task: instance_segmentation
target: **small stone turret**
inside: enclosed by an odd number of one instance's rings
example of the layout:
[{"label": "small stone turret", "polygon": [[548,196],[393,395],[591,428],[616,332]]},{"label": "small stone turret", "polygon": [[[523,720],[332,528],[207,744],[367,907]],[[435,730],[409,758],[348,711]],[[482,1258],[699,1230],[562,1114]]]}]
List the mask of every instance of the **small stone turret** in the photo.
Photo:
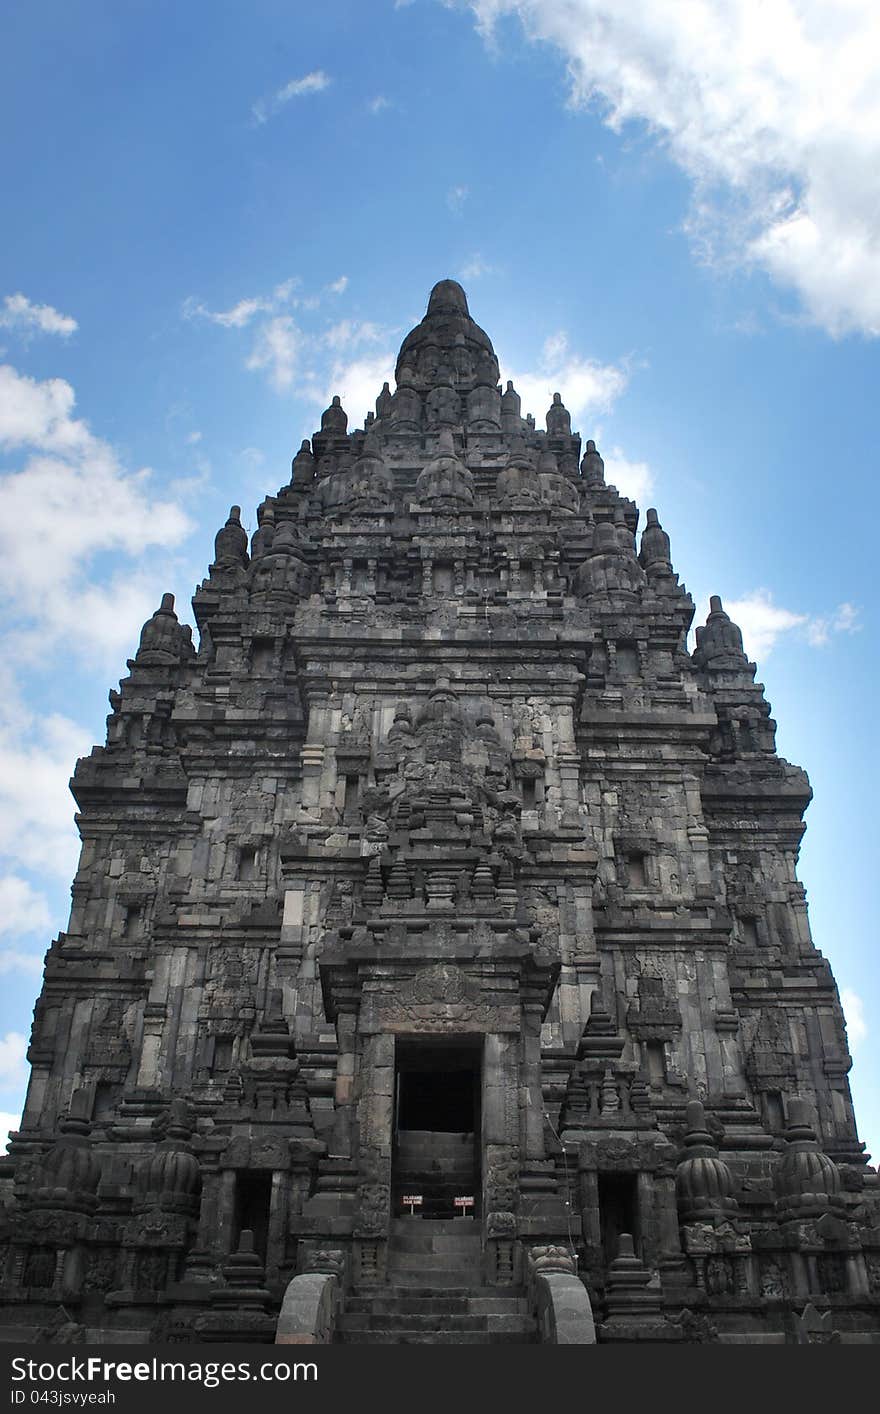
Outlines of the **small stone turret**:
[{"label": "small stone turret", "polygon": [[820,1216],[831,1208],[839,1206],[841,1194],[841,1176],[836,1164],[822,1151],[809,1118],[809,1109],[805,1100],[792,1098],[788,1103],[788,1121],[785,1133],[787,1148],[776,1173],[777,1210],[781,1219],[800,1219]]},{"label": "small stone turret", "polygon": [[710,610],[705,626],[697,628],[694,660],[699,666],[724,667],[741,667],[747,663],[741,631],[724,610],[720,596],[712,595],[710,601]]},{"label": "small stone turret", "polygon": [[174,594],[166,593],[162,598],[160,606],[143,627],[136,657],[137,664],[142,665],[148,662],[161,663],[178,663],[182,656],[188,656],[193,652],[190,632],[181,626],[174,610]]},{"label": "small stone turret", "polygon": [[251,545],[251,560],[256,560],[271,550],[275,534],[275,515],[274,508],[270,505],[259,510],[258,515],[259,525],[252,538]]},{"label": "small stone turret", "polygon": [[192,1150],[190,1142],[195,1128],[194,1114],[188,1102],[180,1097],[172,1101],[168,1111],[153,1122],[153,1134],[158,1140],[155,1151],[143,1174],[143,1185],[139,1207],[144,1208],[157,1208],[169,1212],[193,1213],[197,1205],[201,1178],[199,1163]]},{"label": "small stone turret", "polygon": [[676,1173],[676,1188],[680,1217],[683,1222],[705,1222],[714,1223],[725,1220],[737,1211],[738,1206],[733,1196],[733,1179],[727,1164],[719,1157],[717,1149],[706,1127],[703,1104],[695,1099],[687,1104],[687,1131],[684,1137],[684,1156],[678,1165]]},{"label": "small stone turret", "polygon": [[42,1208],[90,1213],[97,1205],[96,1193],[100,1177],[100,1168],[90,1140],[91,1125],[88,1116],[88,1095],[81,1089],[72,1098],[68,1113],[60,1121],[58,1126],[59,1136],[42,1160],[36,1185],[31,1196],[31,1206]]},{"label": "small stone turret", "polygon": [[585,452],[581,465],[581,474],[588,489],[596,489],[604,487],[605,483],[604,470],[604,462],[597,450],[595,442],[591,438],[586,444]]},{"label": "small stone turret", "polygon": [[427,464],[419,476],[416,485],[416,497],[419,502],[442,501],[446,500],[472,504],[474,497],[473,477],[468,469],[456,454],[451,429],[445,428],[440,432],[438,455]]},{"label": "small stone turret", "polygon": [[291,479],[294,486],[299,487],[307,486],[314,481],[316,472],[316,464],[309,440],[304,439],[292,462],[292,470]]},{"label": "small stone turret", "polygon": [[375,415],[377,420],[385,418],[389,416],[391,412],[393,403],[393,399],[388,382],[386,380],[383,384],[380,392],[376,399],[375,406]]},{"label": "small stone turret", "polygon": [[334,395],[330,405],[323,413],[321,419],[321,433],[337,436],[345,436],[347,432],[348,418],[342,406],[339,395]]},{"label": "small stone turret", "polygon": [[660,574],[671,573],[672,569],[669,535],[662,529],[656,508],[649,508],[646,513],[647,522],[641,538],[639,560],[649,577]]},{"label": "small stone turret", "polygon": [[215,537],[215,563],[219,566],[231,566],[238,565],[245,566],[248,562],[248,537],[240,521],[241,509],[237,504],[230,508],[229,516],[224,526]]},{"label": "small stone turret", "polygon": [[618,504],[614,511],[614,524],[618,543],[626,555],[635,554],[635,543],[633,533],[627,524],[622,505]]},{"label": "small stone turret", "polygon": [[546,414],[546,423],[548,438],[567,438],[571,436],[571,415],[564,406],[560,392],[555,392],[552,403]]},{"label": "small stone turret", "polygon": [[522,425],[521,406],[521,398],[515,390],[513,382],[508,379],[505,392],[501,396],[501,419],[503,432],[509,436],[515,436],[520,434]]}]

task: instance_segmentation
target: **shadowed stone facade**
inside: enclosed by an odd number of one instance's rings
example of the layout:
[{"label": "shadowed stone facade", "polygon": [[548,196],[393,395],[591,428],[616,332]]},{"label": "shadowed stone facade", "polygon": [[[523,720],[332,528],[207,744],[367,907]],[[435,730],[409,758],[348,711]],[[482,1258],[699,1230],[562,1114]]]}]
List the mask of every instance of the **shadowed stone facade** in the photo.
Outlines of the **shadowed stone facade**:
[{"label": "shadowed stone facade", "polygon": [[50,947],[28,1055],[33,1069],[24,1117],[5,1164],[0,1289],[4,1338],[157,1341],[768,1341],[880,1341],[880,1186],[855,1132],[844,1021],[829,965],[813,945],[795,867],[810,790],[805,774],[776,755],[769,703],[719,598],[687,651],[693,603],[672,567],[669,538],[651,509],[637,546],[638,508],[609,485],[593,441],[583,447],[557,394],[539,432],[510,384],[501,392],[497,359],[457,283],[439,283],[363,430],[350,431],[338,397],[294,458],[290,482],[263,503],[251,543],[233,506],[194,602],[199,648],[165,596],[111,700],[106,743],[78,762],[72,784],[83,843],[69,927]]}]

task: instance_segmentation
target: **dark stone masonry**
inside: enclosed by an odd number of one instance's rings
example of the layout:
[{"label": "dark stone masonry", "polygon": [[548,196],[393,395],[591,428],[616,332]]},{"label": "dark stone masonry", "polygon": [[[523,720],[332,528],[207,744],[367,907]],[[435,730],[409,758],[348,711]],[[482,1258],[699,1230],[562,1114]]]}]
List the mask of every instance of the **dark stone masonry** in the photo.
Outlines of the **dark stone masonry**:
[{"label": "dark stone masonry", "polygon": [[805,773],[776,755],[769,704],[718,597],[688,653],[693,603],[672,567],[669,539],[652,508],[637,543],[638,508],[609,484],[593,441],[583,447],[557,394],[538,431],[470,313],[461,287],[439,282],[363,429],[351,432],[338,397],[294,458],[290,482],[262,503],[251,545],[233,506],[194,602],[199,648],[165,596],[111,700],[106,743],[78,762],[72,784],[83,846],[68,929],[50,947],[30,1044],[31,1081],[22,1125],[2,1163],[1,1336],[5,1341],[366,1343],[880,1342],[880,1186],[854,1127],[844,1020],[830,967],[813,943],[795,867],[810,790]]}]

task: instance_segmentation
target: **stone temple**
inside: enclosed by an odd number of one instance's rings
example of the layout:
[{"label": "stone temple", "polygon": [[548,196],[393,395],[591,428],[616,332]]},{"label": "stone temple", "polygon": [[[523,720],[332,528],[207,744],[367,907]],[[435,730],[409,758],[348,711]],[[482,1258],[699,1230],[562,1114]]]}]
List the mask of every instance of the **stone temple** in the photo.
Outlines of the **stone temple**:
[{"label": "stone temple", "polygon": [[22,1125],[2,1163],[1,1338],[10,1341],[437,1343],[880,1342],[880,1185],[854,1127],[844,1020],[830,967],[812,941],[796,863],[810,789],[804,772],[777,756],[769,704],[718,597],[688,652],[693,603],[672,567],[669,538],[652,508],[637,543],[638,508],[608,483],[594,442],[582,444],[557,393],[540,431],[511,384],[501,391],[497,357],[456,282],[442,280],[399,353],[394,391],[386,383],[364,428],[351,431],[338,397],[293,459],[291,480],[262,504],[250,544],[235,506],[217,535],[214,561],[193,600],[199,648],[165,596],[110,702],[106,743],[78,762],[72,783],[83,846],[68,929],[50,947],[29,1050],[32,1073]]}]

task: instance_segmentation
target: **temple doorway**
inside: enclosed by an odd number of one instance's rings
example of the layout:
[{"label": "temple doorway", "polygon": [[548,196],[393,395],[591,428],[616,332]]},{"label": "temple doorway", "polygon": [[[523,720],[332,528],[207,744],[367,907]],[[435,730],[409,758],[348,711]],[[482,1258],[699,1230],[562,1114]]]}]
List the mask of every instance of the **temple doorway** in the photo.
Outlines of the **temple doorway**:
[{"label": "temple doorway", "polygon": [[478,1215],[480,1208],[480,1099],[482,1068],[482,1037],[454,1037],[423,1040],[398,1038],[395,1059],[395,1114],[392,1168],[392,1196],[394,1216],[411,1214],[427,1218],[448,1218]]}]

